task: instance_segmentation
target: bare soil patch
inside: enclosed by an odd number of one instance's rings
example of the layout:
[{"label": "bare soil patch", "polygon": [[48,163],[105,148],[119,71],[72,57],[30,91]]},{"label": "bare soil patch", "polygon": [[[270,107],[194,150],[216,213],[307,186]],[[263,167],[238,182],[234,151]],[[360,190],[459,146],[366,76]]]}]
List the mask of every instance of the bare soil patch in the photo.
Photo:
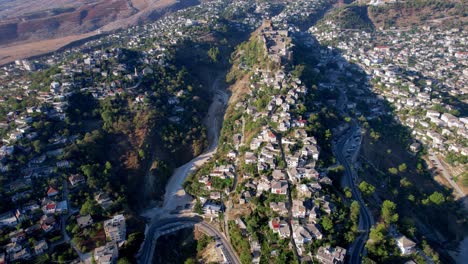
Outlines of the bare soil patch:
[{"label": "bare soil patch", "polygon": [[6,64],[11,62],[17,59],[21,59],[39,55],[55,51],[73,42],[93,36],[97,34],[97,32],[91,32],[85,34],[73,35],[65,37],[40,41],[29,43],[22,43],[4,47],[0,47],[0,65]]},{"label": "bare soil patch", "polygon": [[[95,30],[90,32],[81,34],[73,33],[68,36],[61,37],[59,34],[56,38],[51,38],[44,40],[38,40],[36,35],[34,40],[24,40],[20,42],[14,42],[0,47],[0,65],[6,64],[18,59],[22,59],[40,55],[56,51],[65,46],[73,42],[85,39],[97,35],[99,30],[104,33],[111,32],[118,29],[132,26],[149,20],[153,20],[169,12],[199,3],[195,0],[186,0],[179,3],[177,0],[129,0],[135,8],[139,10],[137,13],[125,18],[119,17],[112,20],[110,22]],[[99,11],[91,9],[89,14],[93,14]]]},{"label": "bare soil patch", "polygon": [[139,10],[142,10],[148,7],[148,5],[151,0],[131,0],[133,7],[134,7]]}]

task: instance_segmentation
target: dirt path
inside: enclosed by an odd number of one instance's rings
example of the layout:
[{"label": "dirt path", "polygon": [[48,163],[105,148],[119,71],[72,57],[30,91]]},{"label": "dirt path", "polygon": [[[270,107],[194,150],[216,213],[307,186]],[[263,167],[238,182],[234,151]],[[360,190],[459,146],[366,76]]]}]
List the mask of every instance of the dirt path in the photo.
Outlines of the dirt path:
[{"label": "dirt path", "polygon": [[[186,194],[183,188],[183,184],[187,176],[196,169],[201,166],[213,156],[216,151],[221,126],[229,97],[222,86],[222,82],[224,75],[219,75],[213,83],[211,89],[214,94],[214,97],[204,121],[207,129],[208,141],[208,148],[204,153],[188,162],[175,170],[168,183],[167,182],[164,198],[164,202],[162,208],[156,205],[145,212],[142,215],[149,218],[153,218],[157,215],[165,214],[177,209],[178,206],[183,206],[189,203],[192,203],[192,198]],[[149,186],[147,183],[145,186]]]}]

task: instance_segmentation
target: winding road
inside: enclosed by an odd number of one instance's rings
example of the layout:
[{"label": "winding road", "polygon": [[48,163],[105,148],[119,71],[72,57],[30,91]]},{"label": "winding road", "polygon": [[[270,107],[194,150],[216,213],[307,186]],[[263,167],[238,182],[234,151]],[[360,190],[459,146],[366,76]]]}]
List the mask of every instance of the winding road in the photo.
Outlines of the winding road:
[{"label": "winding road", "polygon": [[353,165],[355,157],[359,151],[359,147],[351,142],[353,138],[360,137],[360,130],[357,124],[354,121],[353,124],[349,130],[342,136],[338,140],[334,147],[335,154],[339,162],[345,169],[344,176],[345,174],[345,185],[349,186],[351,189],[353,197],[360,205],[360,209],[359,226],[360,234],[351,245],[348,250],[350,256],[349,263],[354,264],[362,263],[362,257],[364,253],[366,243],[369,236],[370,228],[374,225],[374,221],[373,217],[362,198],[360,192],[355,183],[357,175]]},{"label": "winding road", "polygon": [[[185,228],[189,228],[196,227],[200,231],[205,234],[209,236],[214,237],[217,244],[221,249],[225,258],[227,263],[240,263],[233,249],[230,244],[225,237],[224,234],[219,231],[206,222],[203,222],[203,219],[199,217],[173,217],[173,218],[160,219],[158,227],[154,230],[154,234],[152,238],[153,242],[147,252],[155,251],[156,244],[159,237],[166,235]],[[145,254],[140,257],[140,263],[151,263],[151,254]]]},{"label": "winding road", "polygon": [[[209,144],[208,148],[204,153],[185,164],[175,170],[166,187],[163,206],[151,208],[142,215],[152,220],[150,220],[145,232],[145,239],[137,255],[138,263],[145,264],[152,263],[154,253],[157,239],[161,233],[161,228],[168,224],[174,227],[179,225],[184,225],[191,221],[204,230],[209,235],[213,236],[222,243],[224,255],[229,263],[240,263],[239,259],[229,242],[224,235],[209,224],[200,220],[194,213],[181,213],[176,210],[194,202],[191,196],[186,194],[183,188],[183,184],[188,175],[206,162],[213,156],[216,151],[225,110],[228,102],[229,96],[221,86],[222,74],[216,78],[211,87],[214,97],[209,109],[205,122]],[[176,231],[177,227],[172,229]]]}]

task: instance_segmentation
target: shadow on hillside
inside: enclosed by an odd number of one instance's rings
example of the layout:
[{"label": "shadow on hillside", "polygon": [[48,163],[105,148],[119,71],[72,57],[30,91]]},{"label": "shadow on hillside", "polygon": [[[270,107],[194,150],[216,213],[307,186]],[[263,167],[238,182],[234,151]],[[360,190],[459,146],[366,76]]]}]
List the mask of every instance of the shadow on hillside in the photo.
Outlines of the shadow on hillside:
[{"label": "shadow on hillside", "polygon": [[156,249],[153,262],[155,264],[178,263],[184,263],[187,259],[191,258],[195,258],[197,253],[197,241],[194,234],[195,229],[193,227],[179,230],[169,234],[159,237],[156,244]]},{"label": "shadow on hillside", "polygon": [[[242,31],[227,22],[223,21],[227,27],[225,31],[215,31],[194,40],[187,40],[178,43],[170,48],[170,52],[174,55],[174,65],[168,66],[176,68],[188,73],[195,87],[186,87],[188,91],[192,89],[198,92],[192,98],[192,104],[197,106],[197,111],[187,113],[188,123],[193,122],[199,123],[204,118],[211,118],[210,115],[212,104],[219,102],[212,101],[221,96],[227,97],[226,102],[229,100],[230,95],[228,91],[224,91],[226,87],[224,82],[224,78],[231,66],[229,58],[234,48],[237,44],[246,40],[249,36],[251,32],[247,30]],[[174,169],[180,167],[202,153],[207,151],[211,139],[214,138],[212,131],[217,130],[204,127],[207,129],[199,138],[192,138],[193,144],[174,153],[165,152],[154,148],[152,150],[152,160],[160,160],[166,164],[163,168],[158,170],[152,168],[150,171],[153,181],[150,199],[160,203],[164,197],[166,186],[174,172]],[[220,129],[222,125],[222,114],[215,111],[217,122],[207,122]],[[209,51],[213,48],[219,49],[217,60],[213,60],[209,55]],[[164,146],[160,135],[155,135],[155,146]],[[249,28],[245,25],[240,25],[240,28]],[[202,131],[202,127],[197,127],[197,131]],[[219,91],[213,86],[219,86],[217,88],[223,91]],[[147,166],[152,166],[150,161]],[[217,108],[223,108],[216,104]],[[184,145],[181,141],[179,146]],[[164,151],[164,147],[160,148]],[[136,185],[141,186],[141,183]],[[177,197],[181,199],[184,197]]]},{"label": "shadow on hillside", "polygon": [[[409,152],[409,145],[416,141],[411,135],[411,130],[400,123],[388,102],[381,96],[373,92],[369,82],[370,78],[359,65],[348,62],[337,49],[322,46],[313,35],[305,33],[294,36],[294,65],[304,64],[303,79],[309,87],[313,87],[312,92],[315,101],[313,109],[307,111],[324,114],[333,113],[339,115],[341,121],[327,124],[331,128],[340,128],[345,122],[337,107],[339,94],[344,92],[348,98],[348,104],[343,105],[359,123],[366,133],[360,153],[360,161],[363,165],[359,173],[360,178],[374,185],[376,189],[377,199],[368,200],[371,209],[377,221],[382,200],[392,200],[397,204],[397,208],[400,218],[398,224],[400,232],[420,243],[424,239],[441,254],[441,260],[445,263],[454,262],[446,251],[455,249],[457,244],[468,232],[468,228],[459,201],[454,201],[451,195],[451,191],[437,182],[428,170],[428,166],[422,158],[422,154],[414,155]],[[430,202],[428,197],[436,191],[443,194],[446,200],[440,206]],[[389,168],[397,168],[403,163],[408,167],[395,175],[389,172]],[[404,177],[412,184],[403,188],[401,181]],[[410,231],[412,225],[418,230],[413,235]]]}]

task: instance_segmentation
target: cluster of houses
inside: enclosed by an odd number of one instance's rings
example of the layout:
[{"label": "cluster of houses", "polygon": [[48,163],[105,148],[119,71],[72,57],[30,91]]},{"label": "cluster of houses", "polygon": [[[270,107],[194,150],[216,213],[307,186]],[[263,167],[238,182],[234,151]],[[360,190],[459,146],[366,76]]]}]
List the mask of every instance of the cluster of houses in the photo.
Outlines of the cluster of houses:
[{"label": "cluster of houses", "polygon": [[[70,174],[63,180],[68,182],[62,186],[57,175],[64,169],[73,169],[77,164],[73,160],[63,160],[64,148],[80,138],[74,134],[65,136],[54,134],[24,166],[19,167],[17,159],[21,154],[34,152],[32,147],[25,148],[25,143],[30,145],[42,135],[41,128],[32,125],[41,118],[54,122],[64,122],[70,97],[77,91],[90,92],[94,98],[101,100],[124,93],[133,97],[135,104],[145,103],[148,94],[139,89],[142,78],[153,73],[154,66],[167,66],[168,47],[186,39],[196,38],[200,35],[206,34],[207,26],[219,27],[217,21],[227,5],[225,0],[203,2],[198,6],[175,12],[151,23],[134,27],[89,41],[82,45],[59,52],[30,60],[20,60],[0,68],[0,102],[7,114],[0,119],[0,129],[3,139],[0,145],[0,172],[8,175],[15,171],[15,177],[2,178],[2,184],[6,192],[4,198],[15,207],[0,213],[0,226],[2,233],[11,231],[11,238],[7,245],[0,245],[0,259],[8,261],[28,260],[45,253],[53,252],[55,245],[66,243],[62,229],[68,216],[77,212],[77,208],[71,208],[67,193],[75,190],[86,184],[86,177],[80,174]],[[96,263],[115,263],[118,257],[119,244],[125,240],[125,219],[121,216],[117,216],[103,224],[109,243],[94,250],[94,259]],[[174,110],[174,115],[169,119],[174,122],[180,121],[179,114],[185,110],[179,104],[186,91],[177,91],[166,101]],[[126,47],[140,50],[138,64],[143,66],[137,69],[129,64],[124,49],[108,46],[113,43],[120,43]],[[92,194],[97,204],[107,211],[114,204],[108,193],[99,190]],[[38,195],[33,185],[35,178],[56,179],[57,184],[49,187]],[[50,68],[54,70],[37,86],[27,77],[29,73],[45,70]],[[215,169],[210,177],[233,178],[236,169],[230,167]],[[81,228],[86,228],[94,224],[93,218],[89,215],[77,216],[77,225]],[[246,1],[237,1],[233,3],[227,3],[234,13],[244,9],[250,2]],[[204,211],[215,214],[223,209],[219,203],[206,203]],[[261,20],[249,14],[248,25],[253,26]],[[28,218],[34,224],[14,231],[18,225],[24,226]],[[219,192],[211,195],[212,201],[219,199],[223,195]],[[244,23],[234,23],[239,30],[247,29]],[[61,239],[50,241],[51,234],[61,235]],[[27,243],[29,238],[38,238],[34,246]],[[17,104],[23,108],[13,107],[10,102]]]},{"label": "cluster of houses", "polygon": [[[310,27],[309,31],[314,34],[320,42],[327,42],[346,38],[350,41],[340,41],[337,45],[346,60],[356,62],[370,78],[374,88],[373,92],[394,106],[399,122],[411,128],[415,138],[431,149],[443,154],[450,152],[466,156],[468,152],[467,140],[468,136],[468,118],[463,108],[464,102],[458,104],[453,100],[446,100],[450,98],[459,98],[468,92],[466,83],[468,79],[466,43],[467,35],[466,31],[458,28],[445,29],[428,25],[423,26],[416,30],[377,30],[373,33],[341,30],[333,21],[327,21],[322,27]],[[414,145],[412,151],[418,151],[418,146]]]},{"label": "cluster of houses", "polygon": [[[14,156],[20,152],[30,152],[21,145],[36,139],[42,131],[32,126],[39,114],[57,122],[65,121],[69,98],[76,90],[88,91],[98,100],[124,93],[132,95],[136,104],[143,103],[148,94],[138,92],[141,79],[153,71],[151,66],[167,64],[169,46],[205,33],[207,26],[218,27],[217,21],[225,11],[240,13],[253,6],[256,13],[247,13],[234,25],[240,30],[252,29],[262,24],[262,17],[269,15],[272,4],[267,1],[258,3],[216,0],[206,1],[195,7],[177,11],[154,22],[110,34],[102,38],[90,41],[81,46],[33,60],[21,60],[1,68],[0,103],[6,104],[12,100],[21,105],[28,105],[22,110],[12,109],[0,121],[0,129],[6,132],[0,147],[0,172],[9,173],[16,164]],[[331,180],[315,168],[320,151],[315,138],[307,136],[307,118],[293,113],[303,102],[308,89],[282,67],[277,69],[252,69],[250,91],[243,100],[237,103],[236,110],[247,113],[242,120],[236,120],[236,133],[230,143],[232,148],[227,155],[228,164],[214,166],[209,174],[198,179],[209,193],[209,197],[202,197],[204,214],[216,216],[225,209],[221,199],[230,190],[218,190],[212,187],[213,178],[243,180],[239,201],[241,205],[249,206],[253,197],[271,195],[282,198],[269,204],[272,213],[268,226],[283,239],[292,239],[301,257],[311,256],[304,248],[305,244],[322,239],[322,229],[317,219],[334,211],[333,201],[322,192],[322,186],[331,184]],[[465,93],[466,71],[466,53],[460,45],[466,37],[464,32],[431,30],[429,42],[409,31],[402,33],[383,32],[376,38],[387,46],[374,44],[375,38],[367,33],[349,32],[354,40],[340,44],[348,59],[358,61],[369,74],[375,76],[376,82],[383,87],[382,96],[393,102],[403,115],[401,121],[412,126],[422,142],[429,141],[437,149],[466,154],[466,145],[454,143],[466,138],[467,120],[449,113],[455,107],[443,102],[440,96],[446,92],[454,96]],[[57,170],[74,167],[73,161],[61,159],[65,146],[76,141],[79,137],[54,135],[46,146],[20,169],[21,176],[3,181],[8,197],[16,208],[0,213],[0,227],[8,232],[9,240],[0,252],[0,261],[28,260],[53,250],[54,246],[65,241],[48,241],[45,234],[60,232],[64,217],[76,212],[69,204],[66,188],[51,185],[39,196],[33,192],[32,179],[39,177],[55,177]],[[300,0],[289,2],[282,11],[263,24],[259,37],[271,61],[281,66],[292,59],[290,32],[299,31],[300,21],[312,15],[328,1],[322,0],[312,1]],[[95,263],[114,263],[118,258],[118,247],[126,238],[126,225],[124,215],[117,215],[103,224],[108,243],[93,250]],[[138,70],[125,63],[122,48],[100,48],[117,41],[128,47],[142,50],[139,63],[146,65]],[[324,263],[342,263],[347,250],[340,248],[321,247],[313,257]],[[48,67],[57,67],[58,71],[47,78],[49,82],[33,88],[31,81],[24,77],[24,71],[34,71]],[[183,92],[179,91],[166,102],[174,108],[173,122],[180,121],[177,113],[185,110],[178,105]],[[254,122],[268,119],[268,125],[262,127],[248,140],[245,122]],[[106,211],[113,203],[108,193],[100,191],[94,194],[95,201]],[[70,190],[86,183],[82,174],[70,174],[67,179]],[[259,263],[261,248],[259,242],[250,236],[253,263]],[[95,223],[89,214],[77,217],[77,223],[80,228],[85,228]],[[239,174],[240,165],[252,165],[258,177],[247,173]],[[416,107],[426,109],[422,115],[409,116],[404,110]],[[336,37],[336,33],[320,33],[312,27],[311,31],[321,39]],[[266,93],[268,97],[266,106],[259,107],[256,99]],[[411,71],[421,71],[425,82],[415,82],[420,79],[406,72]],[[75,77],[84,73],[90,75],[82,82],[76,82]],[[15,227],[29,219],[34,224],[24,228]],[[384,111],[377,103],[372,111],[376,115]],[[432,63],[420,63],[410,66],[409,58]],[[445,109],[443,113],[431,109],[436,103]],[[327,88],[335,84],[321,83],[318,88]],[[241,229],[246,229],[240,217],[237,222]],[[461,71],[441,80],[448,72]],[[41,238],[32,244],[28,242],[29,238]],[[431,52],[440,44],[437,55]],[[323,57],[327,58],[331,53],[324,52]],[[397,82],[402,89],[394,88]]]},{"label": "cluster of houses", "polygon": [[[135,103],[143,103],[148,95],[137,91],[142,76],[153,73],[151,65],[167,66],[167,47],[178,43],[185,39],[189,39],[206,33],[206,26],[215,22],[223,10],[224,2],[220,0],[201,3],[198,7],[180,10],[148,24],[133,27],[121,32],[113,33],[98,39],[89,41],[81,46],[71,48],[61,53],[46,56],[33,60],[17,60],[15,63],[3,66],[0,70],[0,78],[5,80],[0,86],[0,102],[6,102],[13,97],[17,102],[21,102],[30,97],[36,99],[26,103],[31,106],[19,111],[12,111],[7,114],[5,119],[0,119],[0,128],[9,132],[3,140],[7,145],[24,138],[35,139],[38,135],[33,132],[30,125],[34,121],[33,114],[41,113],[52,119],[64,120],[68,103],[67,98],[77,89],[91,92],[95,98],[100,100],[124,93],[133,95]],[[122,42],[124,46],[137,49],[143,49],[138,60],[145,66],[138,70],[127,65],[121,48],[112,48],[104,49],[104,43],[115,43]],[[52,83],[41,83],[41,87],[31,87],[32,82],[24,77],[24,71],[35,71],[51,67],[58,67],[59,72],[49,77]],[[234,10],[246,8],[247,2],[240,1],[230,5]],[[74,81],[76,76],[84,73],[91,75],[85,79],[84,87],[80,82]],[[181,112],[175,103],[175,112]],[[177,121],[181,119],[176,116],[172,119]]]},{"label": "cluster of houses", "polygon": [[3,144],[9,145],[21,139],[29,140],[33,140],[38,137],[38,133],[31,125],[35,120],[34,115],[41,114],[51,119],[60,121],[65,119],[65,111],[68,105],[66,99],[70,94],[70,89],[73,84],[62,78],[62,84],[55,81],[50,83],[50,91],[44,91],[30,90],[30,89],[28,84],[24,84],[22,88],[26,90],[23,95],[18,95],[14,97],[17,102],[22,102],[28,96],[33,96],[38,101],[37,105],[28,107],[20,111],[9,111],[0,122],[1,123],[0,127],[9,132],[2,139]]},{"label": "cluster of houses", "polygon": [[[242,99],[233,106],[235,110],[244,114],[241,119],[235,120],[233,135],[227,143],[231,149],[226,154],[225,159],[229,165],[215,165],[208,175],[201,175],[198,179],[205,191],[209,191],[211,200],[217,199],[220,210],[224,210],[221,193],[225,192],[227,197],[230,191],[213,189],[211,182],[213,177],[226,178],[236,177],[240,191],[238,196],[239,206],[250,207],[253,198],[262,196],[269,197],[273,196],[280,200],[269,204],[272,213],[268,223],[269,227],[281,239],[293,240],[301,257],[311,258],[315,256],[306,251],[304,245],[323,238],[320,217],[332,213],[335,207],[330,198],[322,190],[322,186],[332,184],[331,179],[316,169],[316,163],[319,157],[320,149],[315,138],[308,135],[306,130],[307,120],[294,112],[304,101],[304,96],[309,92],[299,79],[295,78],[282,67],[290,61],[290,39],[288,31],[276,31],[270,21],[265,21],[258,36],[264,44],[264,50],[269,54],[270,61],[278,65],[277,70],[256,68],[251,70],[249,90]],[[241,215],[236,220],[237,225],[249,239],[254,264],[259,263],[261,248],[257,240],[253,239],[246,231],[246,226]],[[268,125],[261,126],[253,131],[246,131],[246,122],[260,122],[268,119]],[[213,212],[213,203],[205,197],[201,197],[205,203],[205,214]],[[258,101],[267,94],[265,106],[258,107]],[[253,170],[240,172],[239,168],[248,166]],[[335,259],[343,261],[346,249],[342,255],[336,255]],[[254,133],[250,138],[246,135]]]},{"label": "cluster of houses", "polygon": [[[56,133],[48,139],[48,143],[38,149],[32,149],[33,141],[43,134],[42,127],[32,125],[41,119],[59,123],[65,121],[68,98],[79,88],[74,80],[74,76],[88,70],[92,70],[101,63],[101,59],[117,56],[119,51],[115,48],[114,53],[93,52],[85,56],[84,60],[72,60],[58,66],[59,72],[50,76],[51,82],[39,88],[31,86],[31,81],[25,81],[17,71],[25,70],[32,71],[37,69],[27,65],[37,65],[22,61],[3,67],[5,76],[13,76],[5,90],[5,94],[19,92],[17,88],[21,87],[22,95],[16,95],[16,101],[20,102],[30,97],[34,105],[26,105],[25,109],[16,110],[8,113],[2,121],[2,128],[8,131],[2,141],[0,149],[0,170],[8,176],[3,178],[6,194],[2,199],[7,199],[4,204],[12,204],[14,209],[8,209],[0,214],[0,226],[4,232],[20,227],[25,227],[18,230],[21,235],[18,240],[12,233],[11,243],[2,246],[5,250],[5,257],[10,261],[28,260],[53,250],[53,246],[66,242],[63,237],[60,227],[65,225],[66,217],[61,217],[76,213],[77,209],[71,209],[67,194],[68,189],[72,190],[86,183],[86,178],[81,174],[72,174],[62,180],[67,182],[62,185],[59,172],[74,166],[74,162],[63,159],[64,148],[78,139],[77,135],[63,136]],[[106,209],[112,204],[111,198],[101,199],[102,194],[96,194],[96,201]],[[33,183],[44,180],[56,183],[51,185],[41,192]],[[25,153],[36,153],[26,160],[26,165],[19,166],[17,158]],[[38,245],[30,245],[29,239],[39,239]],[[47,59],[47,62],[53,63],[53,59]],[[8,177],[14,172],[14,177]]]},{"label": "cluster of houses", "polygon": [[[50,185],[44,193],[44,197],[38,201],[39,197],[32,197],[32,192],[27,192],[31,195],[26,196],[21,192],[22,196],[26,201],[21,203],[17,210],[4,212],[0,216],[0,226],[3,231],[12,230],[7,234],[9,238],[9,243],[2,246],[5,251],[3,257],[11,262],[30,260],[36,257],[50,252],[55,246],[66,243],[63,225],[66,225],[66,219],[72,214],[78,211],[69,207],[68,197],[64,197],[65,190],[56,188]],[[126,234],[125,219],[122,215],[118,215],[110,220],[104,221],[104,230],[108,240],[118,243],[124,241]],[[68,178],[69,184],[72,188],[76,187],[85,182],[85,177],[75,173]],[[77,217],[77,223],[80,228],[85,228],[93,224],[93,218],[89,215]],[[113,202],[108,198],[103,198],[101,193],[96,195],[95,199],[97,203],[102,205],[102,201],[109,203]],[[13,189],[17,188],[26,188],[29,186],[16,183],[14,187],[13,185],[7,186]],[[101,262],[96,259],[96,263],[109,263],[107,262]],[[23,225],[28,222],[33,225]],[[30,240],[36,241],[31,245]],[[26,183],[31,183],[31,180],[27,180]]]},{"label": "cluster of houses", "polygon": [[[101,40],[88,42],[90,46],[98,42],[112,41],[110,42],[123,41],[129,47],[137,49],[144,49],[144,54],[149,56],[144,58],[146,64],[152,60],[160,65],[165,65],[166,52],[167,47],[178,43],[184,40],[194,40],[207,34],[206,30],[208,26],[218,29],[221,25],[216,21],[221,17],[221,13],[227,10],[235,13],[247,9],[252,3],[249,1],[242,1],[228,2],[224,0],[217,0],[203,2],[192,8],[181,9],[165,16],[151,23],[132,27],[122,32],[116,32],[108,35]],[[233,21],[233,24],[240,30],[246,30],[261,22],[258,17],[246,12],[238,22]]]},{"label": "cluster of houses", "polygon": [[[97,99],[101,100],[124,93],[133,95],[135,103],[143,103],[148,95],[144,93],[140,93],[136,90],[143,76],[153,73],[152,65],[167,66],[167,48],[183,40],[206,34],[206,25],[219,26],[215,23],[224,9],[226,4],[223,0],[205,2],[193,8],[183,9],[161,18],[152,23],[132,27],[124,31],[113,33],[98,39],[89,41],[81,46],[68,49],[64,51],[32,60],[18,60],[14,63],[3,66],[0,70],[0,78],[4,80],[0,86],[0,103],[8,104],[9,100],[13,99],[21,104],[29,98],[33,98],[25,103],[25,109],[13,110],[8,106],[4,109],[11,109],[4,118],[0,118],[0,129],[7,132],[0,150],[0,161],[13,154],[13,144],[22,139],[33,140],[38,137],[38,132],[30,126],[36,119],[36,114],[43,114],[48,118],[56,120],[65,120],[68,103],[68,97],[78,90],[83,91],[89,91]],[[103,43],[115,43],[120,42],[124,46],[142,50],[139,55],[139,61],[144,67],[137,69],[128,65],[125,61],[126,57],[121,48],[108,47]],[[37,71],[51,67],[58,67],[57,71],[46,79],[50,83],[40,83],[40,87],[32,86],[32,82],[25,75],[24,71]],[[168,104],[173,105],[175,113],[182,112],[178,99],[184,94],[180,91],[168,100]],[[246,8],[248,1],[238,1],[229,5],[233,12],[237,12]],[[88,77],[80,82],[76,81],[76,77],[85,73]],[[0,171],[9,169],[3,162],[0,166]],[[260,20],[250,21],[251,27]],[[56,141],[67,140],[58,137]],[[244,27],[239,22],[239,28]],[[178,120],[176,115],[172,120]],[[42,157],[34,161],[41,161]]]},{"label": "cluster of houses", "polygon": [[[412,129],[416,142],[408,146],[411,152],[420,152],[422,143],[432,150],[444,155],[450,152],[465,156],[468,152],[467,147],[468,118],[464,116],[463,101],[460,105],[454,100],[447,100],[447,98],[459,98],[467,92],[466,85],[468,73],[465,68],[467,64],[465,46],[467,36],[465,31],[457,28],[444,29],[427,25],[417,29],[408,30],[404,29],[377,30],[371,33],[357,30],[344,30],[332,21],[327,21],[319,25],[310,28],[309,32],[323,45],[336,43],[321,50],[321,65],[331,62],[336,63],[339,71],[344,71],[346,75],[356,77],[348,69],[365,74],[370,82],[358,91],[356,83],[323,82],[319,84],[319,89],[347,88],[349,96],[354,96],[357,102],[365,103],[370,109],[364,116],[369,120],[389,113],[383,102],[388,102],[395,107],[396,121]],[[408,255],[416,252],[416,243],[405,236],[397,233],[391,234],[402,255]],[[342,107],[355,112],[357,117],[363,115],[358,108],[356,103],[348,103]],[[323,262],[327,259],[333,259],[326,250],[321,249],[323,257],[315,256]],[[373,97],[365,96],[365,92],[377,94]],[[333,77],[333,69],[324,74]],[[355,67],[351,61],[360,67]]]},{"label": "cluster of houses", "polygon": [[[287,1],[283,11],[270,18],[277,29],[287,30],[291,32],[300,32],[303,25],[303,22],[318,14],[325,6],[330,4],[334,1],[324,0],[300,0],[296,1]],[[269,3],[259,3],[257,5],[260,10],[264,9],[269,6]]]},{"label": "cluster of houses", "polygon": [[[22,198],[28,198],[16,210],[4,212],[0,215],[0,226],[4,232],[10,229],[9,238],[9,243],[3,246],[5,253],[5,258],[12,262],[17,261],[30,259],[48,252],[49,246],[51,242],[46,238],[55,232],[60,232],[59,228],[61,224],[59,216],[68,213],[68,201],[60,196],[58,190],[50,185],[47,190],[43,192],[43,197],[38,201],[38,197],[32,197],[32,191],[20,192]],[[24,182],[18,182],[6,187],[14,188],[28,188],[27,184],[32,182],[29,179]],[[34,244],[28,243],[31,239],[36,242]],[[12,199],[16,198],[22,200],[13,194]],[[28,222],[33,225],[23,225]]]},{"label": "cluster of houses", "polygon": [[[249,203],[249,198],[267,193],[284,197],[284,202],[271,202],[270,207],[274,213],[269,222],[270,228],[282,238],[287,239],[293,238],[299,254],[303,257],[307,255],[303,245],[322,238],[321,228],[317,220],[321,213],[330,213],[333,206],[328,199],[321,194],[321,184],[331,184],[330,179],[317,171],[315,167],[319,154],[319,148],[315,138],[308,136],[305,128],[307,121],[300,116],[293,115],[290,111],[302,103],[307,90],[299,80],[293,78],[282,70],[275,72],[267,72],[259,70],[254,72],[253,79],[260,80],[252,84],[248,99],[239,105],[239,109],[246,108],[246,113],[254,120],[268,118],[277,125],[276,130],[268,126],[261,128],[259,134],[253,137],[249,145],[250,149],[239,155],[245,164],[254,164],[259,177],[243,176],[245,183],[240,199],[240,203]],[[268,89],[276,91],[266,109],[249,111],[256,99],[255,93]],[[290,201],[286,198],[294,188],[297,195]],[[281,91],[286,91],[286,96],[282,95]],[[234,145],[237,150],[241,145]],[[278,161],[283,160],[282,167]],[[291,211],[292,220],[288,215]]]}]

